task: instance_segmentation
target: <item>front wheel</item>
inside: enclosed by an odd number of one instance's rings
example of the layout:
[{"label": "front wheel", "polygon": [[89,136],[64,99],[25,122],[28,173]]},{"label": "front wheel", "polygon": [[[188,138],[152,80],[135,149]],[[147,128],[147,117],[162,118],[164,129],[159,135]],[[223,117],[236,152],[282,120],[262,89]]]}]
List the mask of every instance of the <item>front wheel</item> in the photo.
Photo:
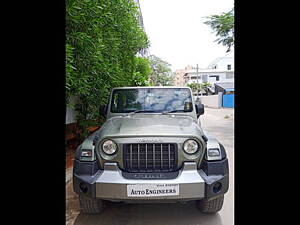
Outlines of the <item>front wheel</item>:
[{"label": "front wheel", "polygon": [[79,198],[80,208],[83,213],[88,214],[98,214],[102,212],[104,208],[104,201],[97,199],[95,199],[83,196],[80,195]]},{"label": "front wheel", "polygon": [[215,213],[221,210],[223,205],[224,197],[224,195],[221,196],[214,199],[208,200],[201,200],[197,201],[197,205],[201,212],[204,213]]}]

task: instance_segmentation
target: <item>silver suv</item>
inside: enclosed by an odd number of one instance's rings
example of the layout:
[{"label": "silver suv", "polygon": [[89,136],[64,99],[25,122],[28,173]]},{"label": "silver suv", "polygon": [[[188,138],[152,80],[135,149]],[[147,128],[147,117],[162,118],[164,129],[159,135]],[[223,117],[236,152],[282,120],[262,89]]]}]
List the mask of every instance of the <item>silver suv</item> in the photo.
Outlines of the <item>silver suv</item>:
[{"label": "silver suv", "polygon": [[103,210],[106,201],[134,203],[177,202],[196,201],[201,212],[208,213],[214,213],[222,209],[224,194],[228,191],[229,181],[228,161],[224,147],[213,137],[207,135],[198,123],[200,115],[204,114],[204,106],[200,103],[195,103],[191,93],[191,89],[186,87],[124,87],[113,89],[108,105],[100,108],[100,114],[106,117],[106,121],[101,128],[88,137],[78,148],[75,155],[73,174],[73,190],[78,193],[82,213],[99,213]]}]

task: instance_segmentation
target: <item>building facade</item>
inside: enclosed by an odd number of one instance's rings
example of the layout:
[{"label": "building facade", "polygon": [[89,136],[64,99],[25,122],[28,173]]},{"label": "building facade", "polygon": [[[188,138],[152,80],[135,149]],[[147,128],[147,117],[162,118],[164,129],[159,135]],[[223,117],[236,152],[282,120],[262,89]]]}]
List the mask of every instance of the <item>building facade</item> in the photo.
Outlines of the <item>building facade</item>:
[{"label": "building facade", "polygon": [[185,86],[186,85],[192,83],[204,83],[209,82],[213,87],[215,83],[232,82],[234,82],[234,58],[230,56],[224,56],[226,57],[221,57],[216,59],[212,62],[209,65],[206,69],[198,69],[198,77],[196,68],[192,68],[192,69],[186,71],[183,77]]},{"label": "building facade", "polygon": [[[140,5],[139,0],[134,0],[134,1],[136,4],[138,8],[139,12],[138,20],[139,20],[140,25],[143,29],[145,32],[144,24],[143,20],[142,13]],[[145,49],[142,49],[136,54],[141,57],[146,57],[150,55],[149,50],[148,48],[143,48]]]},{"label": "building facade", "polygon": [[188,66],[184,68],[186,69],[181,69],[175,70],[174,77],[174,85],[177,86],[184,86],[185,84],[185,80],[184,76],[187,72],[188,71],[192,70],[194,68],[190,65],[188,65]]}]

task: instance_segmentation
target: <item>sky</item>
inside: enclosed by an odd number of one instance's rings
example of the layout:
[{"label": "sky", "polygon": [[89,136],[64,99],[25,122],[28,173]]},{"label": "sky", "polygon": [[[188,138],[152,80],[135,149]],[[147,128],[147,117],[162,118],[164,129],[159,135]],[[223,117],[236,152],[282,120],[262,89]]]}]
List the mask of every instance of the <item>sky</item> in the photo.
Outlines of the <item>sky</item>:
[{"label": "sky", "polygon": [[227,48],[222,45],[214,42],[217,38],[210,27],[202,22],[207,21],[203,17],[230,11],[234,5],[234,0],[139,0],[142,13],[145,31],[147,34],[151,45],[149,49],[150,53],[157,56],[171,64],[172,71],[179,69],[183,69],[188,65],[196,66],[197,63],[200,68],[206,68],[212,60],[218,57],[222,57],[228,54],[226,52]]}]

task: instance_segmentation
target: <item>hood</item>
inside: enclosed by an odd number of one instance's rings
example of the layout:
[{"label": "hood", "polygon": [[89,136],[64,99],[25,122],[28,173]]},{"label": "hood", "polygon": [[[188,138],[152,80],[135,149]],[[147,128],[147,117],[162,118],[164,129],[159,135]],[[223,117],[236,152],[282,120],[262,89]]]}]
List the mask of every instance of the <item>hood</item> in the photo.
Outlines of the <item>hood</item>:
[{"label": "hood", "polygon": [[193,118],[189,116],[175,115],[174,114],[168,115],[155,114],[149,115],[136,114],[128,116],[113,117],[104,123],[102,127],[99,131],[101,137],[117,137],[140,136],[199,136],[203,135],[203,131]]}]

